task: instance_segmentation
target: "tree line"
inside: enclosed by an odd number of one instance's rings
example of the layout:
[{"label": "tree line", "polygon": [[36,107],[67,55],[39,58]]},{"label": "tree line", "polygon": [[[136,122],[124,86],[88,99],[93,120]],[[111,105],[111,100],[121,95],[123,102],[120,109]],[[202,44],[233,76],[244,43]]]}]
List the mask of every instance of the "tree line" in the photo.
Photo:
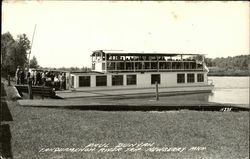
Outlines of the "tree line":
[{"label": "tree line", "polygon": [[225,57],[217,58],[213,58],[215,59],[210,58],[206,58],[205,61],[207,66],[210,67],[218,67],[222,69],[229,70],[247,70],[249,69],[250,59],[250,55],[238,55],[240,56],[229,57],[231,56],[224,58]]},{"label": "tree line", "polygon": [[232,57],[231,56],[224,58],[226,57],[216,58],[206,58],[205,60],[206,64],[210,69],[208,70],[210,70],[209,74],[212,75],[250,75],[250,55],[241,55]]},{"label": "tree line", "polygon": [[48,67],[44,67],[42,68],[48,70],[52,70],[67,71],[73,71],[78,72],[76,71],[82,72],[86,72],[91,71],[91,69],[87,67],[83,66],[82,68],[76,67],[64,67],[56,68]]}]

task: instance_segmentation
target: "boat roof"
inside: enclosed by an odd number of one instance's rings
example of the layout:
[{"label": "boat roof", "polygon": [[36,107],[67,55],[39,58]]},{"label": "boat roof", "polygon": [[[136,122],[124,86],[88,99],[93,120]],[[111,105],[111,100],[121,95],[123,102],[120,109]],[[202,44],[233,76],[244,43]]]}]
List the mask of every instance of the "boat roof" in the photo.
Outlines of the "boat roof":
[{"label": "boat roof", "polygon": [[89,70],[91,71],[70,71],[71,74],[105,74],[102,72],[95,71]]},{"label": "boat roof", "polygon": [[45,68],[47,69],[43,68],[36,68],[38,69],[34,68],[30,68],[31,71],[41,71],[54,72],[61,72],[66,73],[71,71],[63,70],[59,70],[51,69]]},{"label": "boat roof", "polygon": [[91,56],[95,56],[95,54],[102,53],[113,55],[123,56],[127,55],[125,56],[146,56],[144,55],[153,56],[177,56],[181,55],[194,56],[200,55],[204,56],[206,54],[201,54],[185,53],[160,53],[152,52],[154,53],[150,52],[152,53],[146,52],[147,53],[143,52],[122,52],[122,50],[96,50],[95,52],[94,50]]}]

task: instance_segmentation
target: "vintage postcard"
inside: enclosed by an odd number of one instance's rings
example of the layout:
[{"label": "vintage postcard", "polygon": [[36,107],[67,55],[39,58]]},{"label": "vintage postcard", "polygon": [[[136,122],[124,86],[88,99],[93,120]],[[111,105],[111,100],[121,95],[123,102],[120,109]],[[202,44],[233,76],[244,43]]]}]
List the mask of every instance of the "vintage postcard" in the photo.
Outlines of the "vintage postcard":
[{"label": "vintage postcard", "polygon": [[21,1],[7,0],[2,2],[1,63],[1,134],[0,158],[35,159],[65,159],[99,158],[112,159],[131,159],[157,158],[168,159],[249,159],[249,84],[250,66],[249,43],[249,2],[199,1],[50,1]]}]

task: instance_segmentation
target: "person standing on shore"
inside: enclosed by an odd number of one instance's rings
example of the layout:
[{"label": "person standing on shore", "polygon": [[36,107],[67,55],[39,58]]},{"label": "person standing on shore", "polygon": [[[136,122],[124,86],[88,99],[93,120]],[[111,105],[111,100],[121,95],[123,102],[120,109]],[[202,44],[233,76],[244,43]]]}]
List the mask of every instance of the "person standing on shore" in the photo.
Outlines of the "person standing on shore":
[{"label": "person standing on shore", "polygon": [[66,88],[66,73],[62,73],[62,89],[65,90]]},{"label": "person standing on shore", "polygon": [[33,72],[33,81],[34,85],[37,85],[37,71],[35,69]]},{"label": "person standing on shore", "polygon": [[58,79],[59,77],[60,86],[60,90],[62,90],[63,82],[62,73],[60,73]]},{"label": "person standing on shore", "polygon": [[41,75],[42,81],[42,85],[45,85],[46,79],[44,70]]},{"label": "person standing on shore", "polygon": [[26,83],[27,84],[29,84],[30,80],[32,82],[31,72],[28,70],[27,70]]},{"label": "person standing on shore", "polygon": [[25,75],[24,70],[21,70],[20,77],[20,81],[22,85],[25,83]]},{"label": "person standing on shore", "polygon": [[57,90],[59,87],[59,81],[58,74],[55,74],[54,81],[54,88]]},{"label": "person standing on shore", "polygon": [[16,80],[16,84],[20,84],[20,67],[18,66],[15,74]]},{"label": "person standing on shore", "polygon": [[41,74],[39,71],[37,71],[36,76],[36,83],[37,85],[41,85],[42,81]]},{"label": "person standing on shore", "polygon": [[32,83],[32,85],[36,84],[34,82],[34,71],[32,70],[28,73],[30,73],[30,79]]}]

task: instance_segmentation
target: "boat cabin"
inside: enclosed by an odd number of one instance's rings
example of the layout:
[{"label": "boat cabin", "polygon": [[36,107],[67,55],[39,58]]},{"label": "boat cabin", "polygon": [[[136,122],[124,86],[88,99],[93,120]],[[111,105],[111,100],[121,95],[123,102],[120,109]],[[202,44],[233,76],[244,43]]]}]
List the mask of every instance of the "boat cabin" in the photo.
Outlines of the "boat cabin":
[{"label": "boat cabin", "polygon": [[71,88],[86,90],[105,89],[116,89],[151,88],[155,88],[155,83],[159,84],[159,87],[171,87],[188,86],[207,85],[207,76],[208,70],[205,64],[204,59],[204,55],[200,54],[164,53],[126,53],[118,51],[112,51],[98,50],[92,52],[91,56],[92,64],[92,72],[71,72]]}]

